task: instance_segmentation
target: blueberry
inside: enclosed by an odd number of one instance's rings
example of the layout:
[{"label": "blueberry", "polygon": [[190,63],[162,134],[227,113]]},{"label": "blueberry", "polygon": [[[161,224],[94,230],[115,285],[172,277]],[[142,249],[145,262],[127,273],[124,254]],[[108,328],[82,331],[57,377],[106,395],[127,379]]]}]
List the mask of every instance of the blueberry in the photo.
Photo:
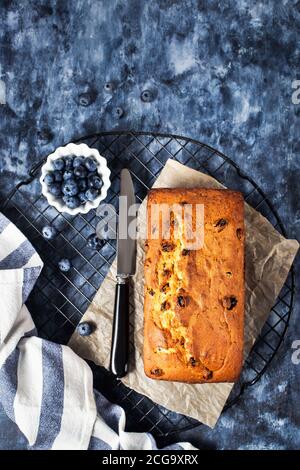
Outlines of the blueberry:
[{"label": "blueberry", "polygon": [[65,258],[63,258],[58,262],[58,266],[61,271],[64,272],[68,272],[71,268],[71,263],[69,259]]},{"label": "blueberry", "polygon": [[96,170],[97,169],[97,165],[94,159],[89,157],[85,159],[85,165],[88,171],[92,172]]},{"label": "blueberry", "polygon": [[86,178],[79,178],[77,181],[78,187],[81,192],[86,190],[88,185],[87,182]]},{"label": "blueberry", "polygon": [[64,169],[65,165],[65,160],[64,162],[63,158],[59,158],[53,161],[53,165],[55,170],[59,170],[60,171]]},{"label": "blueberry", "polygon": [[85,203],[87,201],[86,197],[85,192],[80,192],[78,195],[78,197],[81,203]]},{"label": "blueberry", "polygon": [[81,202],[79,198],[76,196],[64,196],[63,199],[67,207],[71,209],[74,209],[80,206]]},{"label": "blueberry", "polygon": [[79,178],[83,178],[87,176],[87,168],[83,166],[79,166],[74,169],[74,175]]},{"label": "blueberry", "polygon": [[91,105],[95,100],[95,95],[87,92],[88,93],[83,93],[78,96],[78,103],[80,106],[87,107]]},{"label": "blueberry", "polygon": [[93,332],[95,329],[95,325],[89,322],[81,322],[77,327],[77,331],[80,336],[88,336],[93,333]]},{"label": "blueberry", "polygon": [[49,225],[47,225],[42,228],[42,234],[44,238],[50,240],[54,238],[57,234],[57,230],[53,227]]},{"label": "blueberry", "polygon": [[78,192],[78,186],[76,181],[72,178],[69,179],[63,183],[62,187],[62,191],[64,195],[69,196],[75,196]]},{"label": "blueberry", "polygon": [[92,188],[88,189],[85,193],[86,197],[88,201],[94,201],[97,197],[99,194],[98,190],[94,189],[95,188]]},{"label": "blueberry", "polygon": [[57,182],[53,182],[55,183],[50,184],[48,188],[50,193],[55,196],[60,196],[61,194],[61,184]]},{"label": "blueberry", "polygon": [[56,182],[61,182],[63,179],[63,175],[61,171],[59,170],[55,170],[52,172],[52,176],[53,175]]},{"label": "blueberry", "polygon": [[73,166],[73,162],[74,158],[73,156],[66,156],[65,158],[64,156],[65,165],[65,169],[67,170],[71,170]]},{"label": "blueberry", "polygon": [[152,102],[154,98],[152,92],[149,90],[144,90],[141,94],[141,100],[144,102]]},{"label": "blueberry", "polygon": [[49,185],[54,182],[54,177],[52,173],[47,173],[45,176],[43,181],[48,185]]},{"label": "blueberry", "polygon": [[73,167],[76,168],[83,164],[84,164],[84,157],[82,156],[78,156],[74,158],[73,163]]},{"label": "blueberry", "polygon": [[102,225],[99,223],[97,227],[97,235],[100,240],[105,241],[110,239],[110,233],[111,235],[110,229],[108,225],[109,224]]},{"label": "blueberry", "polygon": [[99,174],[97,170],[93,171],[88,171],[88,175],[87,175],[89,179],[91,176],[99,176]]},{"label": "blueberry", "polygon": [[90,235],[87,240],[87,246],[92,249],[95,250],[100,250],[103,245],[103,240],[101,240],[97,237],[96,233],[94,233]]},{"label": "blueberry", "polygon": [[117,108],[114,108],[113,113],[115,117],[119,118],[119,119],[123,117],[124,113],[124,112],[123,108],[119,107],[115,107]]},{"label": "blueberry", "polygon": [[73,172],[70,168],[69,170],[66,170],[63,174],[63,179],[66,180],[67,180],[73,177]]},{"label": "blueberry", "polygon": [[107,82],[106,84],[105,82],[104,89],[105,91],[110,93],[111,92],[113,91],[114,87],[113,83],[111,82]]},{"label": "blueberry", "polygon": [[99,177],[101,176],[93,175],[88,178],[88,186],[91,188],[97,189],[101,189],[101,188],[103,184],[102,179]]},{"label": "blueberry", "polygon": [[45,128],[41,128],[38,132],[38,136],[40,140],[44,143],[49,143],[53,138],[53,134],[49,128],[43,127]]}]

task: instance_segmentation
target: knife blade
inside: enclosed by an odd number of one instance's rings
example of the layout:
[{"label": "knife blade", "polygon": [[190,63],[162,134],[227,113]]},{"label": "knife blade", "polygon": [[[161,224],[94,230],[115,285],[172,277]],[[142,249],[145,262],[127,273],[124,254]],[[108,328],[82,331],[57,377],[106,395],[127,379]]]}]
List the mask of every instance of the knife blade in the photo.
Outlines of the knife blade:
[{"label": "knife blade", "polygon": [[120,378],[126,375],[128,371],[129,341],[129,291],[130,277],[135,273],[136,265],[136,202],[133,183],[130,173],[127,169],[122,169],[120,177],[119,216],[118,224],[117,247],[117,280],[115,296],[110,365],[110,370],[116,377]]},{"label": "knife blade", "polygon": [[130,173],[127,169],[123,169],[121,172],[119,204],[119,217],[117,243],[117,276],[122,276],[133,275],[135,271],[136,258],[135,254],[136,250],[136,238],[133,239],[128,232],[128,228],[133,227],[136,219],[135,207],[133,211],[132,209],[136,202],[133,183]]}]

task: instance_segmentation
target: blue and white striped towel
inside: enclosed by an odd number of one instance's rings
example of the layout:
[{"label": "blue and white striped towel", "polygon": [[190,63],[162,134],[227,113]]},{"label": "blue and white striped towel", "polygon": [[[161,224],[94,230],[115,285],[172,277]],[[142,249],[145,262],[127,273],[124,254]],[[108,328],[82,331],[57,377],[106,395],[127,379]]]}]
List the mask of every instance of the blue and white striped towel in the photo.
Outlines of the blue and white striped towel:
[{"label": "blue and white striped towel", "polygon": [[[93,390],[93,380],[91,371],[87,364],[69,348],[37,337],[35,327],[28,310],[24,304],[42,269],[42,261],[30,243],[18,229],[0,213],[0,392],[0,400],[7,414],[18,426],[27,439],[29,449],[125,449],[156,449],[156,443],[150,434],[125,432],[125,413],[119,406],[113,405],[97,392]],[[167,449],[195,449],[190,443],[177,443]]]}]

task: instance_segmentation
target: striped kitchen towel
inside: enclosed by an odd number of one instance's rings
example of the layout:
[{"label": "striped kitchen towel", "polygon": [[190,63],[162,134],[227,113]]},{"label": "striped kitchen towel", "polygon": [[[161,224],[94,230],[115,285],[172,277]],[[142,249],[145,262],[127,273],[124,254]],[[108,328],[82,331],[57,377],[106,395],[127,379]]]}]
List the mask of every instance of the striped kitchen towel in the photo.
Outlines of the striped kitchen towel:
[{"label": "striped kitchen towel", "polygon": [[[87,364],[69,348],[37,337],[35,327],[29,312],[25,305],[26,300],[38,277],[42,268],[42,261],[30,243],[24,236],[7,218],[0,214],[0,389],[0,400],[7,414],[17,425],[28,441],[28,449],[97,449],[102,450],[157,449],[155,441],[150,434],[125,432],[125,414],[121,407],[112,404],[93,388],[93,380],[91,371]],[[177,443],[167,449],[195,449],[190,443]]]}]

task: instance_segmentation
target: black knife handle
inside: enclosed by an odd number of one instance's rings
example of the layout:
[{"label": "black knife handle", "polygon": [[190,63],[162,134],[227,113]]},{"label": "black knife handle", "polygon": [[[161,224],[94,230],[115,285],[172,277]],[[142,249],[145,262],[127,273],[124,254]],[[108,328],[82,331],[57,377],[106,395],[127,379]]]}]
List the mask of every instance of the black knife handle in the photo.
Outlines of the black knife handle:
[{"label": "black knife handle", "polygon": [[129,278],[120,278],[116,286],[114,310],[114,314],[112,336],[111,354],[110,361],[110,370],[116,377],[120,378],[126,375],[128,370],[129,342]]}]

